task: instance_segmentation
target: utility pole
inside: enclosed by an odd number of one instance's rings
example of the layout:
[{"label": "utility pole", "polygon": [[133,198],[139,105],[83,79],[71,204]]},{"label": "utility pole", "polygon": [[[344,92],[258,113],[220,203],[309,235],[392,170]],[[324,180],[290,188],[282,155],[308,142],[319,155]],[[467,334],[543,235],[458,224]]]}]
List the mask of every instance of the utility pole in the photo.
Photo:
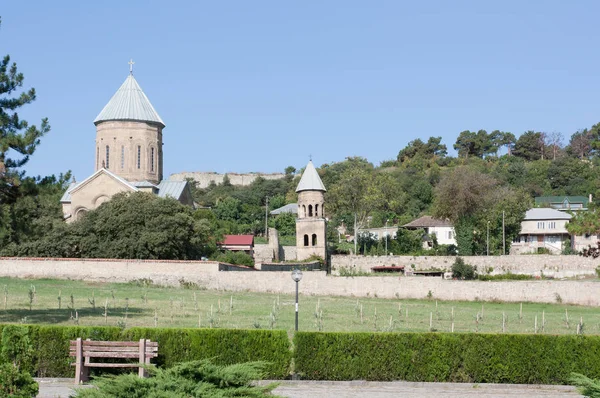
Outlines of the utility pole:
[{"label": "utility pole", "polygon": [[385,253],[386,257],[388,253],[388,236],[387,227],[389,220],[390,219],[386,219],[385,228]]},{"label": "utility pole", "polygon": [[502,223],[503,235],[502,233],[503,241],[503,255],[506,255],[505,246],[505,211],[503,211],[502,214]]},{"label": "utility pole", "polygon": [[265,236],[267,239],[268,242],[268,210],[269,198],[267,195],[266,199],[265,214]]}]

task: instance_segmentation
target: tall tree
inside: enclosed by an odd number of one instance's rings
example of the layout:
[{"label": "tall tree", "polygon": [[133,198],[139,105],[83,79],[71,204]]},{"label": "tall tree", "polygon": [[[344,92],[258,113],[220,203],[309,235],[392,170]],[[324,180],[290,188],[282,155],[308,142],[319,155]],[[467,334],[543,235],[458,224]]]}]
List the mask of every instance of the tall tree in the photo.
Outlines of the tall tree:
[{"label": "tall tree", "polygon": [[529,130],[520,135],[516,143],[515,144],[515,148],[513,152],[514,156],[520,157],[526,160],[534,160],[543,159],[543,152],[540,148],[543,141],[542,133]]},{"label": "tall tree", "polygon": [[589,157],[591,152],[591,135],[587,129],[583,129],[578,131],[571,136],[568,150],[573,154],[583,160]]},{"label": "tall tree", "polygon": [[46,118],[42,119],[40,127],[31,125],[25,120],[20,120],[17,110],[23,106],[32,103],[36,98],[36,93],[34,88],[19,93],[24,81],[24,75],[18,72],[16,63],[10,63],[10,56],[6,55],[0,63],[0,203],[13,202],[19,195],[19,188],[23,174],[18,169],[26,164],[38,145],[42,136],[49,131],[50,127]]}]

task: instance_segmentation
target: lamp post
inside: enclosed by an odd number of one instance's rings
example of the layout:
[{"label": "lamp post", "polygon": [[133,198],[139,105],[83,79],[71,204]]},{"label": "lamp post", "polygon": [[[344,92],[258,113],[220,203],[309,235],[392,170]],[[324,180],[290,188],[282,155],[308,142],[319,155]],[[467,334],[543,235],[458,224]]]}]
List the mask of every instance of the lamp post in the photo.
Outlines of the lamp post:
[{"label": "lamp post", "polygon": [[301,270],[297,268],[293,270],[291,275],[292,279],[296,282],[296,291],[295,312],[295,331],[298,331],[298,316],[299,312],[298,303],[299,282],[302,278],[303,275]]},{"label": "lamp post", "polygon": [[387,257],[388,251],[388,236],[387,227],[389,220],[390,219],[386,219],[385,228],[385,235],[384,233],[385,239],[385,253]]},{"label": "lamp post", "polygon": [[487,238],[486,242],[487,252],[487,256],[489,256],[489,233],[490,221],[487,221]]}]

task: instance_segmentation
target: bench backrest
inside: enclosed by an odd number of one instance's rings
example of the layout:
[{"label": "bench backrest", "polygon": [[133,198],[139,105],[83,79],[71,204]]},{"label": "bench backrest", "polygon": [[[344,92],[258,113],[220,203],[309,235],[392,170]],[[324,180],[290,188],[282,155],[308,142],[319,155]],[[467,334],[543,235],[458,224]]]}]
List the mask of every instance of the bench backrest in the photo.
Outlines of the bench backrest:
[{"label": "bench backrest", "polygon": [[[103,341],[81,340],[83,356],[87,358],[135,358],[140,359],[142,356],[146,359],[158,357],[158,343],[147,340],[140,340],[139,342],[123,341]],[[70,356],[77,356],[77,346],[78,340],[70,340]]]}]

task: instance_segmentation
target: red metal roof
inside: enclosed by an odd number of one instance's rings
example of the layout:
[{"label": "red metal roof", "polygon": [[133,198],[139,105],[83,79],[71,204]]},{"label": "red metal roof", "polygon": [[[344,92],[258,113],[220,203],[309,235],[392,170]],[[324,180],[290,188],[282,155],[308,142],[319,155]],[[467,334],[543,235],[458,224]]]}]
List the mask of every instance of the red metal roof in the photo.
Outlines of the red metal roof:
[{"label": "red metal roof", "polygon": [[246,245],[250,246],[253,245],[253,240],[254,236],[252,235],[224,235],[224,239],[222,243],[220,244],[225,245]]}]

